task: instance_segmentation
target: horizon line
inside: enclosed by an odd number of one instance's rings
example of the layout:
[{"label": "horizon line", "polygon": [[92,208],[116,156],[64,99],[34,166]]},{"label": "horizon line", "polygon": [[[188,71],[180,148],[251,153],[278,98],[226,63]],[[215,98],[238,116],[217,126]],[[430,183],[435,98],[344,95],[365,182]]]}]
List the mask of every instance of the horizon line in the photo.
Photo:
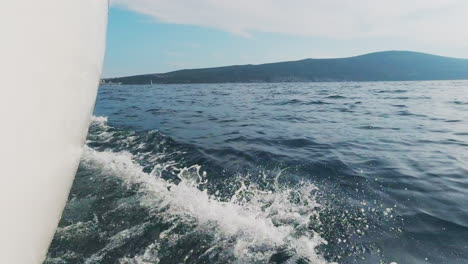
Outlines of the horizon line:
[{"label": "horizon line", "polygon": [[255,66],[273,64],[279,63],[296,62],[307,60],[324,60],[345,59],[354,58],[374,54],[396,52],[403,52],[421,54],[440,57],[455,59],[464,60],[468,60],[468,58],[463,58],[446,56],[442,55],[416,51],[406,50],[383,50],[381,51],[377,51],[355,55],[348,56],[344,57],[317,58],[308,58],[293,60],[278,61],[272,62],[268,62],[253,64],[244,64],[224,65],[207,67],[193,68],[186,68],[164,72],[156,72],[136,74],[120,76],[108,77],[102,77],[101,80],[106,80],[122,78],[130,77],[134,77],[148,75],[154,75],[171,73],[180,71],[189,70],[199,70],[208,69],[229,67],[244,66]]}]

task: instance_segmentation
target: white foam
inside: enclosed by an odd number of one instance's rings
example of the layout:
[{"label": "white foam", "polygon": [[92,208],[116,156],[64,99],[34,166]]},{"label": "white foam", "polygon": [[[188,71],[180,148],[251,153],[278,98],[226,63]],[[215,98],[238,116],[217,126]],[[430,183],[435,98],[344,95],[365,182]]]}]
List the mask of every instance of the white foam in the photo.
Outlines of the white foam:
[{"label": "white foam", "polygon": [[[145,173],[140,165],[133,161],[133,155],[127,152],[98,152],[86,146],[82,160],[83,165],[98,168],[101,172],[110,177],[118,177],[130,187],[138,186],[139,191],[143,196],[142,202],[152,213],[160,215],[169,223],[174,222],[195,224],[196,231],[210,233],[214,239],[211,248],[204,253],[210,255],[210,251],[221,250],[233,256],[238,263],[267,262],[270,257],[281,249],[293,257],[289,260],[304,259],[312,263],[328,263],[316,251],[317,246],[326,243],[318,234],[310,230],[309,226],[312,220],[317,218],[317,204],[313,193],[316,188],[313,184],[304,183],[294,189],[278,188],[268,191],[263,191],[255,185],[243,184],[230,201],[222,201],[218,197],[209,195],[207,191],[199,188],[200,183],[205,181],[206,175],[200,172],[200,166],[193,166],[188,168],[176,169],[174,163],[166,164],[157,164],[151,173]],[[156,262],[159,244],[155,241],[143,255],[130,259],[126,258],[121,260],[122,263],[137,263]],[[177,171],[181,182],[176,184],[163,180],[160,174],[168,166]],[[173,233],[169,230],[162,233],[160,240],[177,242],[181,235]]]},{"label": "white foam", "polygon": [[107,125],[108,119],[107,117],[103,116],[95,116],[93,115],[91,119],[91,122],[95,124]]}]

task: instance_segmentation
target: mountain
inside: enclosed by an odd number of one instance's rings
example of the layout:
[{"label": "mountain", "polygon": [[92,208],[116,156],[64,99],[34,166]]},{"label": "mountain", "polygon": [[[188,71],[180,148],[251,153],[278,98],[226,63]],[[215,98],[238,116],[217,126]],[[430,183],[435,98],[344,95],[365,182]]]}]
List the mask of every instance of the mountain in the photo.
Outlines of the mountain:
[{"label": "mountain", "polygon": [[183,83],[214,83],[243,82],[247,83],[254,82],[305,82],[348,81],[403,81],[426,80],[451,80],[468,79],[468,59],[460,59],[406,51],[385,51],[347,58],[327,59],[311,59],[255,65],[243,65],[198,69],[189,69],[157,74],[150,74],[106,79],[106,81],[117,82],[124,84],[137,84],[162,83],[166,84]]}]

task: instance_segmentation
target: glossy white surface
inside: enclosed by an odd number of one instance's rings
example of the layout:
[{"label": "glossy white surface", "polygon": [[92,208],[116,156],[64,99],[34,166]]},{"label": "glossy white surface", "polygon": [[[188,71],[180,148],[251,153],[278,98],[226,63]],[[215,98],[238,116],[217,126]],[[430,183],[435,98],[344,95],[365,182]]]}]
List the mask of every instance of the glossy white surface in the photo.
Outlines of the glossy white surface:
[{"label": "glossy white surface", "polygon": [[16,0],[14,1],[2,1],[0,11],[0,69],[1,75],[0,120],[0,169],[0,263],[19,264],[42,263],[62,212],[77,168],[94,103],[104,56],[108,4],[106,0]]}]

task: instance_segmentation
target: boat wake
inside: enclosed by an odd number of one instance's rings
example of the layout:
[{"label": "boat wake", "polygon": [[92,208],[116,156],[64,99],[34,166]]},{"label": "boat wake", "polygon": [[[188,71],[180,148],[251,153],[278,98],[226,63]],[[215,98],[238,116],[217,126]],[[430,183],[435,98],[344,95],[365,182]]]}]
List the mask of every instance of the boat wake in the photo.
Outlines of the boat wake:
[{"label": "boat wake", "polygon": [[[312,183],[303,182],[295,186],[280,185],[281,170],[273,176],[265,174],[258,176],[266,179],[267,184],[260,184],[249,179],[253,176],[239,176],[225,188],[235,189],[230,196],[223,195],[219,190],[210,190],[207,174],[200,165],[182,166],[175,158],[174,153],[183,154],[184,152],[168,148],[168,139],[161,139],[162,135],[154,130],[143,135],[139,135],[134,132],[124,132],[108,126],[106,118],[95,117],[90,128],[91,133],[82,158],[80,169],[86,177],[94,181],[91,185],[99,186],[103,193],[108,193],[113,189],[113,195],[121,195],[119,202],[107,206],[101,216],[95,216],[87,223],[80,222],[60,229],[57,236],[61,236],[65,240],[68,234],[100,232],[103,247],[86,258],[84,263],[104,263],[116,258],[121,263],[328,263],[320,253],[320,246],[328,243],[313,229],[320,224],[319,205],[316,200],[317,189]],[[115,230],[97,231],[104,222],[116,222],[111,216],[117,213],[132,214],[139,219],[126,219],[121,223],[112,223]],[[139,248],[122,254],[129,245]],[[75,200],[82,206],[89,197]],[[50,258],[49,263],[59,263]],[[94,199],[99,199],[97,190]]]}]

